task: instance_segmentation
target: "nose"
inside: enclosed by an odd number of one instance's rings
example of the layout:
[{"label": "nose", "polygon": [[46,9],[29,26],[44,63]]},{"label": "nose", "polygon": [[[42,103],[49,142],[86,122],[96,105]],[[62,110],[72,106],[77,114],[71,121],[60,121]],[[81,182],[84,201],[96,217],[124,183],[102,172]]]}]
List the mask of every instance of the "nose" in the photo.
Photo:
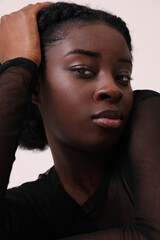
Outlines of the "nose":
[{"label": "nose", "polygon": [[99,79],[97,82],[96,88],[94,94],[94,99],[97,101],[103,101],[105,100],[114,103],[120,101],[121,97],[122,99],[123,94],[122,90],[119,87],[115,81],[115,79],[111,76],[109,77],[103,77],[103,79]]}]

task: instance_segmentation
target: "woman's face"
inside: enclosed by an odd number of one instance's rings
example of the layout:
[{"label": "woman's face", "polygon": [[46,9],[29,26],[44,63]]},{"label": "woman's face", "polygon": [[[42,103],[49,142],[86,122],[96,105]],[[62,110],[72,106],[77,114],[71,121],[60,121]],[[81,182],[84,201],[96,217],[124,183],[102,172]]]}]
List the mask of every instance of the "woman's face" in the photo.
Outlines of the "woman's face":
[{"label": "woman's face", "polygon": [[104,24],[94,23],[96,24],[88,24],[81,26],[74,23],[70,26],[66,36],[63,40],[57,41],[55,45],[49,48],[46,52],[46,69],[45,80],[39,82],[39,106],[43,119],[49,144],[56,141],[61,143],[81,150],[94,152],[106,150],[115,144],[119,138],[127,121],[129,113],[131,109],[133,98],[132,90],[130,84],[130,78],[132,70],[131,55],[123,36],[119,32]]}]

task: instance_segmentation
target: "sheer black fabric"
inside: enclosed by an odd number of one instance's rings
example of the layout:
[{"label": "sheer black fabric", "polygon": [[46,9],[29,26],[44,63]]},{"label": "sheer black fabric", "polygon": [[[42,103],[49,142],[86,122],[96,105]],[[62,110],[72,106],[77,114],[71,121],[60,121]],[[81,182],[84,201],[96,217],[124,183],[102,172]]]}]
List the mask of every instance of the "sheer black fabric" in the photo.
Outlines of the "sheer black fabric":
[{"label": "sheer black fabric", "polygon": [[[25,59],[15,59],[5,63],[5,64],[0,66],[0,204],[1,202],[0,211],[0,233],[1,239],[7,239],[8,225],[10,220],[9,215],[9,211],[11,215],[14,211],[13,209],[7,210],[8,214],[4,214],[5,210],[3,204],[4,200],[4,196],[8,183],[11,169],[13,163],[15,159],[15,152],[17,148],[18,142],[18,137],[20,133],[24,118],[26,109],[27,103],[31,96],[31,90],[34,85],[35,81],[35,76],[37,76],[38,70],[36,70],[36,64],[29,60]],[[20,60],[21,64],[17,64]]]},{"label": "sheer black fabric", "polygon": [[[159,128],[160,118],[160,94],[150,91],[135,91],[134,96],[134,107],[126,131],[122,137],[120,148],[119,155],[113,155],[116,163],[110,172],[106,173],[100,185],[92,196],[87,201],[83,206],[79,206],[62,188],[59,183],[54,167],[49,170],[46,174],[40,176],[37,181],[25,184],[17,188],[6,190],[11,169],[14,161],[19,136],[25,115],[26,106],[31,94],[31,88],[36,75],[24,66],[16,66],[10,65],[1,72],[0,79],[0,146],[0,192],[1,196],[0,209],[0,239],[57,239],[69,237],[71,239],[88,240],[92,239],[103,240],[159,240],[160,238],[160,171],[160,150],[159,146],[160,138],[160,132]],[[74,235],[80,235],[75,237],[70,237]]]},{"label": "sheer black fabric", "polygon": [[16,150],[18,141],[18,137],[20,132],[24,117],[26,105],[31,95],[31,90],[35,83],[35,76],[37,76],[38,70],[36,70],[36,64],[29,60],[21,58],[18,58],[13,60],[8,61],[2,65],[1,64],[0,71],[0,131],[0,142],[1,140],[0,149],[0,174],[1,178],[0,185],[0,197],[2,193],[3,194],[6,188],[11,167],[14,160],[14,154]]},{"label": "sheer black fabric", "polygon": [[123,227],[81,236],[74,237],[68,239],[86,240],[97,239],[104,240],[102,239],[121,240],[121,239],[128,240],[156,240],[160,239],[160,168],[160,150],[159,146],[160,140],[160,132],[159,128],[160,118],[160,98],[158,94],[155,96],[153,92],[145,91],[137,91],[135,94],[135,106],[130,121],[127,134],[126,145],[128,144],[128,158],[131,168],[131,172],[126,172],[130,167],[128,166],[124,168],[122,166],[121,172],[128,180],[128,184],[133,187],[132,191],[134,203],[134,215],[133,224],[129,225],[124,225]]}]

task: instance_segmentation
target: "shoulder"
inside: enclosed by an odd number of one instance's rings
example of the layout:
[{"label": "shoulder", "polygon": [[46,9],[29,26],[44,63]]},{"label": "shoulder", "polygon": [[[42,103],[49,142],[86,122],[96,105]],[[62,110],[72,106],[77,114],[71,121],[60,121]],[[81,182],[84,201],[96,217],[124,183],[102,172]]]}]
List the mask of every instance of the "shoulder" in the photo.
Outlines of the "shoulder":
[{"label": "shoulder", "polygon": [[46,194],[50,192],[52,188],[51,184],[53,177],[54,179],[55,172],[53,167],[48,170],[48,171],[44,173],[39,175],[38,179],[34,181],[25,183],[20,186],[12,188],[7,190],[6,194],[6,198],[16,202],[22,203],[27,202],[27,203],[32,202],[33,198],[35,199],[35,198],[43,200],[43,198],[46,199]]}]

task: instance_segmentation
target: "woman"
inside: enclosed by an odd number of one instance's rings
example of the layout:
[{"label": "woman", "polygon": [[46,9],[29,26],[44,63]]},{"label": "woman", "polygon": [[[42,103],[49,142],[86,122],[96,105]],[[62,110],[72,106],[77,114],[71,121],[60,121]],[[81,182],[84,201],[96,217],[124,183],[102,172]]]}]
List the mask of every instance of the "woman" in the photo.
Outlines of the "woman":
[{"label": "woman", "polygon": [[[1,237],[5,239],[57,239],[69,237],[69,239],[108,239],[112,240],[129,239],[160,239],[160,208],[159,199],[160,195],[159,182],[160,178],[159,174],[160,166],[159,160],[160,152],[158,146],[160,135],[158,128],[160,118],[159,109],[160,105],[159,94],[151,91],[138,91],[133,94],[130,84],[132,68],[131,39],[125,23],[119,18],[107,13],[72,4],[62,3],[46,3],[42,4],[30,5],[20,11],[1,18],[0,53],[2,63],[0,81],[1,142],[0,151],[1,157],[0,180],[1,200]],[[28,148],[43,148],[46,144],[46,140],[50,146],[54,159],[55,166],[46,173],[40,176],[38,180],[7,191],[6,189],[18,142]],[[38,135],[37,125],[42,125],[41,120],[33,120],[33,110],[41,113],[45,132],[41,129],[42,135]],[[36,124],[36,133],[30,135],[29,125],[32,129]],[[26,112],[31,95],[34,108],[30,102],[28,111],[29,117]],[[33,136],[38,138],[33,140]]]}]

